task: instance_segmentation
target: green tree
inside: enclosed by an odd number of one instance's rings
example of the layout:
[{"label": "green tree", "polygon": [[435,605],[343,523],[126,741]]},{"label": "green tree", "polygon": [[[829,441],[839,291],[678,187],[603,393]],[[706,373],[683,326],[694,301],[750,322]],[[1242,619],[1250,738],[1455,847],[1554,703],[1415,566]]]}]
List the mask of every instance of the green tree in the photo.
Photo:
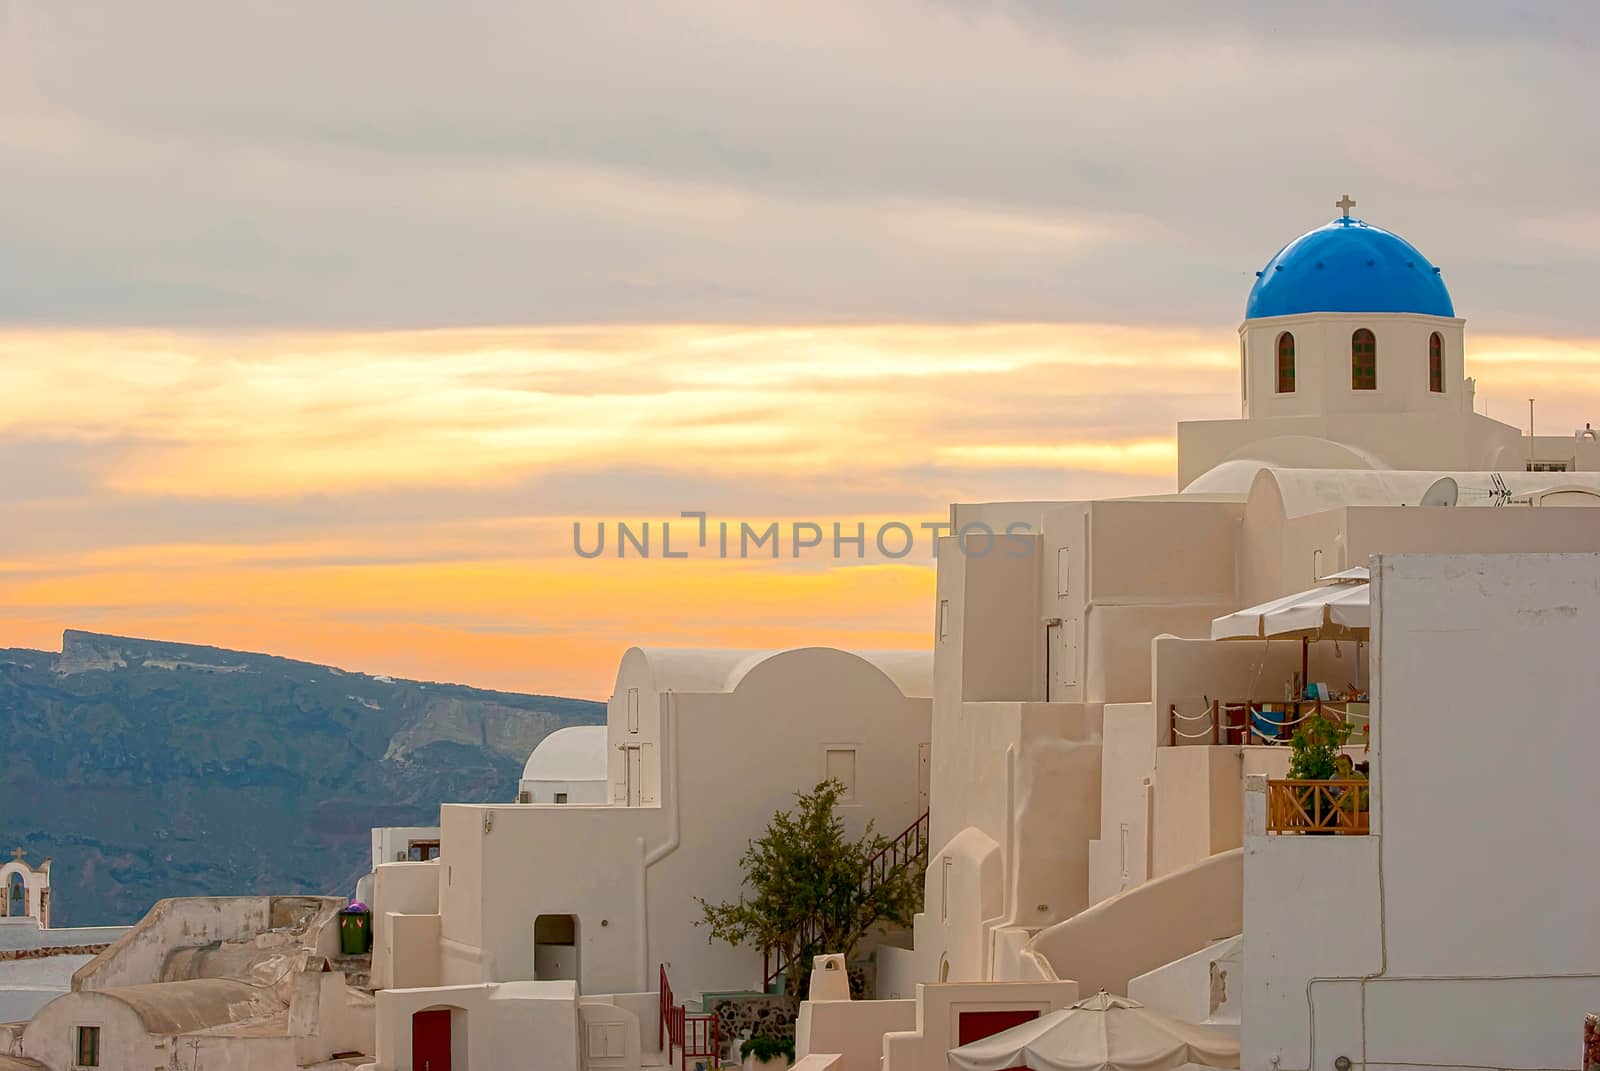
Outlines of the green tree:
[{"label": "green tree", "polygon": [[700,898],[703,916],[699,923],[709,928],[708,940],[778,950],[786,955],[786,991],[802,998],[814,955],[839,952],[850,958],[861,939],[878,927],[909,926],[923,902],[923,868],[914,864],[874,872],[873,861],[890,843],[869,824],[860,839],[850,840],[837,809],[844,785],[828,779],[809,792],[796,792],[797,804],[792,810],[775,812],[763,836],[751,842],[740,860],[744,890],[737,901],[714,905]]}]

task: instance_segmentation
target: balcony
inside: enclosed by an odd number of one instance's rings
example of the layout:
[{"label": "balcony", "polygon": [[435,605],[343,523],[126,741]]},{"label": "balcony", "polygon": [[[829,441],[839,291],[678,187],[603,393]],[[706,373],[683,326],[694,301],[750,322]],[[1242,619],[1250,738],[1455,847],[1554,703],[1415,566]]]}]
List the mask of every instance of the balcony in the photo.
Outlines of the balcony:
[{"label": "balcony", "polygon": [[1351,744],[1366,744],[1370,716],[1368,703],[1363,700],[1212,700],[1209,705],[1185,712],[1173,703],[1167,707],[1167,746],[1190,744],[1268,746],[1288,744],[1297,726],[1312,716],[1328,717],[1352,727]]},{"label": "balcony", "polygon": [[1267,833],[1272,834],[1321,834],[1366,835],[1370,832],[1370,785],[1363,779],[1314,780],[1272,779],[1267,781]]}]

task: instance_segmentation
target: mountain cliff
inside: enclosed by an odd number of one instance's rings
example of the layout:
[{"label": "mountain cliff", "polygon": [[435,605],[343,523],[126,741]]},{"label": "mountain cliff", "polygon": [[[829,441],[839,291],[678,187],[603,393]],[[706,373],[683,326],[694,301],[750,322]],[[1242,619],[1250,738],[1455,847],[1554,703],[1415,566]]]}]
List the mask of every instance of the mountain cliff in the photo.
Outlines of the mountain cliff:
[{"label": "mountain cliff", "polygon": [[512,801],[525,758],[546,734],[565,725],[603,723],[605,707],[596,702],[370,676],[273,656],[68,630],[60,653],[0,648],[0,848],[24,847],[32,864],[52,856],[53,922],[58,926],[133,922],[160,896],[262,893],[347,893],[370,864],[370,826],[435,824],[440,802]]}]

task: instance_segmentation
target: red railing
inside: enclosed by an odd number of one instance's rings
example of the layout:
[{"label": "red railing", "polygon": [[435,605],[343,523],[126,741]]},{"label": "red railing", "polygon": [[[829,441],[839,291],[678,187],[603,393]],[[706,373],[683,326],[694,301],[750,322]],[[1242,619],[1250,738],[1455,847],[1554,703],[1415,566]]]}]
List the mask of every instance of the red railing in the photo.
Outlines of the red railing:
[{"label": "red railing", "polygon": [[720,1056],[720,1042],[718,1025],[715,1015],[689,1015],[684,1006],[676,1004],[664,964],[661,964],[659,976],[659,1006],[658,1045],[668,1059],[672,1058],[671,1048],[679,1049],[680,1069],[687,1071],[690,1059],[704,1057],[708,1059],[708,1066],[714,1067]]},{"label": "red railing", "polygon": [[[925,812],[869,860],[866,874],[862,883],[864,889],[870,891],[906,866],[926,863],[929,850],[929,812]],[[769,989],[788,968],[795,956],[802,955],[815,945],[819,935],[820,925],[816,920],[809,920],[800,927],[793,948],[770,946],[763,949],[763,989]]]}]

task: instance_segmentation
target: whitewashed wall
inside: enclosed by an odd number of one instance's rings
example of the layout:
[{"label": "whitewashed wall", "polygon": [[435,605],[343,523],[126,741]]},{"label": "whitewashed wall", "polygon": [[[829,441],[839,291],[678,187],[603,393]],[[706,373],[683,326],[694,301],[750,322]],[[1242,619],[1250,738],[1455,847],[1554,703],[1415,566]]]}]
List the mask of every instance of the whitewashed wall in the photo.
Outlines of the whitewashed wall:
[{"label": "whitewashed wall", "polygon": [[[1600,917],[1592,907],[1600,866],[1593,852],[1593,815],[1600,812],[1600,780],[1593,776],[1593,756],[1600,752],[1600,720],[1594,716],[1600,671],[1600,555],[1382,556],[1374,564],[1374,837],[1247,837],[1244,1068],[1325,1068],[1339,1055],[1370,1063],[1531,1067],[1575,1067],[1582,1012],[1600,1007]],[[1265,797],[1251,793],[1257,822]]]}]

